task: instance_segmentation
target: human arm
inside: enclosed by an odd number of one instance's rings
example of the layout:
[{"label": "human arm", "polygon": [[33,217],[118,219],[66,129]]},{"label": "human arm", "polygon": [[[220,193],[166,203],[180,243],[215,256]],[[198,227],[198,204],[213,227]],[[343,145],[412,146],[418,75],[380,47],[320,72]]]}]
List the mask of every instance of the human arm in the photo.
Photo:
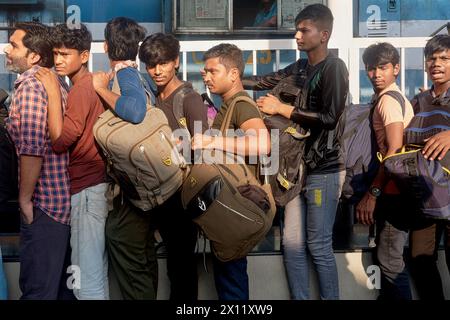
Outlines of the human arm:
[{"label": "human arm", "polygon": [[266,155],[270,153],[270,135],[262,119],[258,118],[254,118],[246,121],[240,127],[245,134],[244,136],[236,137],[212,136],[197,134],[193,137],[192,148],[193,150],[200,149],[213,149],[220,150],[244,156],[249,156]]},{"label": "human arm", "polygon": [[83,86],[73,86],[67,100],[67,105],[62,128],[61,133],[57,140],[52,143],[53,152],[62,153],[66,152],[79,140],[85,129],[86,125],[86,121],[91,110],[93,101],[95,101],[96,97],[93,90]]},{"label": "human arm", "polygon": [[258,91],[263,90],[270,90],[274,88],[281,80],[289,76],[293,73],[294,69],[300,67],[297,65],[301,62],[297,61],[283,69],[267,74],[263,76],[251,76],[242,78],[242,83],[245,89]]},{"label": "human arm", "polygon": [[[386,153],[382,156],[386,157],[395,154],[402,148],[403,142],[403,135],[404,129],[402,108],[396,100],[388,96],[383,96],[376,108],[375,112],[378,112],[384,126],[384,136],[386,148]],[[361,223],[369,225],[374,223],[373,215],[377,198],[368,191],[357,206],[357,218]],[[371,185],[380,189],[382,191],[387,182],[384,172],[384,166],[380,165],[379,169]]]},{"label": "human arm", "polygon": [[63,125],[63,115],[61,101],[61,97],[60,86],[59,81],[57,76],[54,72],[47,68],[40,68],[35,75],[37,79],[41,82],[45,89],[47,93],[48,97],[48,127],[50,138],[53,144],[58,138],[61,134],[62,129]]},{"label": "human arm", "polygon": [[318,97],[321,101],[322,107],[320,111],[311,111],[311,107],[307,105],[306,108],[299,106],[292,111],[290,119],[299,124],[304,128],[312,128],[330,130],[334,129],[345,106],[348,90],[348,72],[344,63],[338,59],[329,59],[331,60],[326,62],[321,73],[319,84],[321,91]]},{"label": "human arm", "polygon": [[20,172],[19,195],[18,200],[22,215],[26,223],[32,223],[33,219],[33,206],[32,199],[38,179],[39,179],[43,158],[46,152],[47,130],[47,97],[43,88],[36,88],[34,83],[24,83],[20,91],[16,92],[16,98],[21,101],[20,110],[20,133],[17,148],[20,164]]},{"label": "human arm", "polygon": [[242,136],[227,136],[216,136],[212,137],[207,135],[196,135],[193,140],[192,147],[194,149],[217,149],[245,156],[258,155],[266,154],[270,153],[270,135],[257,109],[245,102],[238,102],[235,107],[234,113],[231,120],[232,127],[240,130],[245,134]]},{"label": "human arm", "polygon": [[113,92],[108,89],[109,82],[113,74],[107,74],[103,72],[98,72],[93,75],[93,84],[96,91],[101,97],[116,113],[122,119],[136,124],[142,122],[146,113],[146,95],[140,79],[137,70],[132,68],[124,68],[117,72],[116,77],[117,77],[120,89],[120,95]]},{"label": "human arm", "polygon": [[18,200],[22,216],[26,224],[31,224],[33,221],[33,204],[32,199],[36,185],[40,175],[42,164],[42,157],[34,156],[20,155],[20,177],[19,192],[19,196]]}]

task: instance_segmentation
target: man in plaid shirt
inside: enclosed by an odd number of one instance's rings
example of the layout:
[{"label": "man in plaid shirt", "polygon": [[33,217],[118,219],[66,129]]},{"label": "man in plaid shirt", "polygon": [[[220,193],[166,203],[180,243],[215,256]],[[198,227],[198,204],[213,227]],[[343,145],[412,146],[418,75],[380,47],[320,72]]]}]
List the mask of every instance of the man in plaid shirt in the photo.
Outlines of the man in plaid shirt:
[{"label": "man in plaid shirt", "polygon": [[[34,76],[41,66],[51,68],[53,64],[52,47],[49,34],[49,28],[39,23],[30,22],[17,24],[8,45],[5,49],[7,67],[10,71],[21,74],[15,83],[15,90],[6,127],[14,142],[19,160],[19,202],[21,214],[20,269],[20,277],[19,282],[22,293],[22,299],[52,299],[65,298],[69,292],[64,284],[60,289],[60,284],[66,273],[68,243],[70,231],[70,199],[68,170],[68,154],[55,154],[52,149],[47,127],[47,93],[42,85]],[[61,81],[61,90],[64,107],[67,94],[67,90]]]}]

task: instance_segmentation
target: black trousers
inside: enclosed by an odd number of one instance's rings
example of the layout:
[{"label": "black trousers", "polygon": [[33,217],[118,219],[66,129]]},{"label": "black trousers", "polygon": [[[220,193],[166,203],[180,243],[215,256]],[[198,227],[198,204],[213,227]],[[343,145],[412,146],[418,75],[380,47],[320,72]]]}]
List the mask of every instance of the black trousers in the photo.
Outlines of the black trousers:
[{"label": "black trousers", "polygon": [[170,299],[177,301],[195,301],[198,297],[198,287],[197,258],[195,251],[197,240],[197,227],[193,222],[189,214],[182,207],[180,194],[177,192],[160,207],[156,209],[157,221],[157,226],[166,247],[167,255],[167,274],[170,281]]},{"label": "black trousers", "polygon": [[114,199],[113,210],[109,212],[105,227],[106,245],[109,258],[109,262],[116,276],[120,289],[123,298],[127,300],[153,300],[157,298],[158,275],[158,266],[155,247],[154,234],[154,228],[151,222],[151,214],[142,211],[134,206],[124,197],[119,196]]},{"label": "black trousers", "polygon": [[441,278],[437,264],[438,256],[438,248],[443,235],[447,267],[450,274],[450,221],[446,221],[422,218],[419,222],[418,220],[410,233],[411,264],[411,274],[415,283],[419,297],[423,300],[445,300]]}]

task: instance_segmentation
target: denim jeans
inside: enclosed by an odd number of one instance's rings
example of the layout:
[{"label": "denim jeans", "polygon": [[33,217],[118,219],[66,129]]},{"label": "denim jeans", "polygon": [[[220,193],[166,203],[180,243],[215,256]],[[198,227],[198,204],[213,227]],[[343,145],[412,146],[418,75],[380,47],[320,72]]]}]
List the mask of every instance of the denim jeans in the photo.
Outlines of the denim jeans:
[{"label": "denim jeans", "polygon": [[70,242],[72,250],[71,260],[73,265],[79,266],[80,270],[80,288],[74,288],[74,293],[77,299],[88,300],[109,300],[108,263],[107,254],[105,246],[105,224],[108,213],[107,201],[105,195],[108,184],[102,183],[85,189],[71,197],[71,237]]},{"label": "denim jeans", "polygon": [[213,260],[214,277],[216,288],[219,300],[249,300],[249,283],[247,271],[247,259],[246,257],[226,262],[220,262],[214,255]]},{"label": "denim jeans", "polygon": [[332,245],[332,233],[339,199],[346,172],[338,172],[327,174],[317,174],[307,176],[305,186],[300,195],[289,202],[285,208],[283,239],[283,256],[292,300],[304,300],[310,298],[309,281],[309,273],[308,254],[311,258],[318,275],[319,287],[321,299],[334,300],[339,299],[338,273]]},{"label": "denim jeans", "polygon": [[7,291],[7,286],[6,277],[4,272],[3,265],[1,248],[0,246],[0,300],[6,300],[8,292]]}]

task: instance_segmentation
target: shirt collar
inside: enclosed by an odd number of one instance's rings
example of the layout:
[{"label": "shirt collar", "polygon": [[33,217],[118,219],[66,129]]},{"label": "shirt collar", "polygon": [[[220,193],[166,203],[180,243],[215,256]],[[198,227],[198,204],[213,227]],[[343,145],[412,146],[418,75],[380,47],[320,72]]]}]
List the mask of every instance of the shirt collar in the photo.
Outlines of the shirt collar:
[{"label": "shirt collar", "polygon": [[40,66],[36,65],[35,65],[20,75],[19,77],[14,83],[15,88],[17,88],[19,84],[26,80],[27,79],[33,77],[38,70],[39,70]]}]

